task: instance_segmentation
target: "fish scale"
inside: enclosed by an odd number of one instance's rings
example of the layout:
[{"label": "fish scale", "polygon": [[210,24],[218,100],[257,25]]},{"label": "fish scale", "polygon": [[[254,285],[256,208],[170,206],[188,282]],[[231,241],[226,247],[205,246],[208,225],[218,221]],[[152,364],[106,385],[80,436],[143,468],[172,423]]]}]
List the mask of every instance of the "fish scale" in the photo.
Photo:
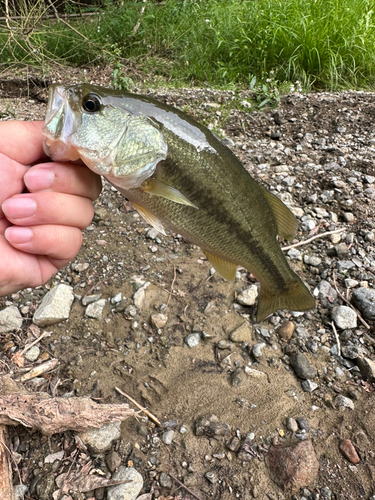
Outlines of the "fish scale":
[{"label": "fish scale", "polygon": [[[44,129],[44,150],[54,159],[67,159],[79,157],[95,172],[101,174],[123,193],[141,214],[158,229],[168,228],[180,234],[189,241],[201,247],[216,270],[226,279],[233,279],[238,265],[245,267],[259,280],[261,287],[257,316],[259,322],[277,309],[306,310],[315,307],[315,301],[301,279],[292,271],[277,242],[277,234],[287,239],[294,235],[296,224],[293,214],[280,200],[260,186],[248,173],[234,154],[206,128],[181,111],[149,98],[110,90],[86,84],[68,87],[52,86]],[[97,158],[98,151],[111,151],[105,158]],[[115,134],[119,125],[119,114],[123,113],[123,127]],[[147,149],[147,165],[145,165],[141,152]],[[134,131],[140,122],[139,133],[127,133],[128,128]],[[128,163],[126,152],[136,152]],[[103,130],[108,130],[108,144],[103,136]],[[64,122],[69,128],[69,134],[64,134]],[[109,139],[115,135],[120,138],[117,142]]]}]

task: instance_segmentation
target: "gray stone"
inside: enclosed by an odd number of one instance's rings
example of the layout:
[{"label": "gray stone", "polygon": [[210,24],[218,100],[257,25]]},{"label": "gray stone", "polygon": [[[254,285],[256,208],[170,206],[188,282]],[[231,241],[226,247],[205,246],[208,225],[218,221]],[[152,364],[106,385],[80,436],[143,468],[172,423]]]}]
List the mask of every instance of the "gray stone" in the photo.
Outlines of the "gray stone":
[{"label": "gray stone", "polygon": [[371,382],[375,382],[375,362],[368,358],[365,357],[357,359],[357,363],[358,367],[361,373],[365,380],[367,380]]},{"label": "gray stone", "polygon": [[170,445],[172,442],[174,438],[174,434],[175,434],[173,430],[168,430],[162,434],[162,440],[166,445]]},{"label": "gray stone", "polygon": [[337,262],[337,268],[338,272],[343,273],[348,271],[351,269],[356,267],[355,263],[351,260],[342,260]]},{"label": "gray stone", "polygon": [[355,410],[354,403],[350,398],[340,395],[335,398],[334,402],[337,408],[342,409],[348,408],[352,410]]},{"label": "gray stone", "polygon": [[252,353],[255,358],[259,358],[262,357],[262,352],[263,348],[267,345],[264,343],[256,343],[252,348]]},{"label": "gray stone", "polygon": [[298,377],[305,380],[315,378],[316,374],[316,370],[309,362],[304,354],[300,353],[297,353],[290,357],[290,363]]},{"label": "gray stone", "polygon": [[255,304],[257,300],[258,296],[258,287],[255,285],[251,285],[251,286],[239,294],[236,299],[239,304],[246,306],[251,306]]},{"label": "gray stone", "polygon": [[322,261],[320,257],[313,255],[309,255],[305,254],[303,258],[304,262],[309,265],[313,266],[317,266],[321,264]]},{"label": "gray stone", "polygon": [[26,360],[30,362],[32,362],[36,361],[39,356],[40,352],[40,348],[38,346],[34,346],[32,347],[26,351],[25,355],[24,355]]},{"label": "gray stone", "polygon": [[85,315],[91,318],[99,320],[102,319],[104,309],[107,303],[106,299],[100,299],[96,301],[91,303],[87,306],[85,311]]},{"label": "gray stone", "polygon": [[110,450],[111,446],[114,441],[119,439],[121,434],[121,422],[113,422],[115,423],[105,424],[99,429],[88,429],[88,430],[78,434],[82,440],[90,449],[94,453],[103,453]]},{"label": "gray stone", "polygon": [[322,499],[327,500],[331,500],[332,496],[332,494],[331,490],[327,487],[322,487],[324,488],[321,488],[320,492],[322,496]]},{"label": "gray stone", "polygon": [[303,381],[301,384],[302,387],[305,392],[312,392],[318,388],[318,384],[309,380],[310,379],[305,379],[307,380],[303,380]]},{"label": "gray stone", "polygon": [[150,282],[146,282],[137,290],[133,296],[134,304],[138,309],[142,309],[145,305],[146,301],[146,291],[149,286],[150,286]]},{"label": "gray stone", "polygon": [[101,294],[96,294],[92,295],[85,296],[82,298],[82,302],[83,306],[86,306],[100,299],[101,298]]},{"label": "gray stone", "polygon": [[356,345],[350,345],[348,346],[342,346],[341,350],[342,356],[346,358],[353,359],[362,358],[368,354],[366,349],[364,347]]},{"label": "gray stone", "polygon": [[332,287],[328,281],[324,280],[321,280],[316,288],[318,297],[322,302],[324,306],[326,306],[332,304],[337,298],[337,294],[336,290]]},{"label": "gray stone", "polygon": [[26,485],[18,485],[14,487],[14,500],[24,500],[25,498],[24,494],[25,495],[28,489],[28,486]]},{"label": "gray stone", "polygon": [[332,309],[331,316],[336,325],[340,329],[349,329],[356,328],[357,324],[357,316],[354,310],[347,306],[336,306]]},{"label": "gray stone", "polygon": [[348,246],[344,243],[340,243],[340,244],[335,245],[335,249],[338,257],[340,259],[347,259],[350,255],[350,251]]},{"label": "gray stone", "polygon": [[287,430],[291,431],[292,432],[297,432],[299,428],[297,423],[295,419],[290,417],[289,416],[286,420],[286,426]]},{"label": "gray stone", "polygon": [[107,500],[135,500],[138,496],[143,486],[143,478],[141,474],[133,468],[123,467],[125,466],[120,466],[118,471],[112,477],[113,480],[124,481],[126,480],[131,481],[125,484],[114,486],[108,488],[107,496]]},{"label": "gray stone", "polygon": [[193,348],[199,345],[200,341],[200,333],[191,333],[185,337],[184,342],[191,348]]},{"label": "gray stone", "polygon": [[290,249],[287,253],[287,254],[291,260],[295,260],[300,261],[302,260],[302,252],[297,249]]},{"label": "gray stone", "polygon": [[160,234],[158,230],[154,228],[151,228],[147,230],[146,234],[146,238],[150,239],[155,240],[159,235]]},{"label": "gray stone", "polygon": [[353,301],[355,305],[356,305],[363,315],[365,317],[371,320],[375,320],[375,289],[360,287],[353,292]]},{"label": "gray stone", "polygon": [[59,284],[48,292],[44,297],[40,305],[35,312],[33,318],[34,323],[39,326],[48,326],[69,318],[69,316],[74,298],[73,289],[72,287],[64,284]]},{"label": "gray stone", "polygon": [[106,463],[108,468],[112,473],[116,471],[116,470],[121,464],[121,458],[117,452],[116,451],[112,451],[105,457]]},{"label": "gray stone", "polygon": [[22,327],[23,319],[20,312],[16,306],[10,306],[0,311],[0,333],[6,333],[18,330]]},{"label": "gray stone", "polygon": [[346,288],[348,288],[348,289],[356,287],[359,283],[358,281],[350,278],[347,278],[344,280]]},{"label": "gray stone", "polygon": [[167,489],[171,489],[172,487],[172,481],[168,473],[162,472],[160,475],[159,481],[161,486]]}]

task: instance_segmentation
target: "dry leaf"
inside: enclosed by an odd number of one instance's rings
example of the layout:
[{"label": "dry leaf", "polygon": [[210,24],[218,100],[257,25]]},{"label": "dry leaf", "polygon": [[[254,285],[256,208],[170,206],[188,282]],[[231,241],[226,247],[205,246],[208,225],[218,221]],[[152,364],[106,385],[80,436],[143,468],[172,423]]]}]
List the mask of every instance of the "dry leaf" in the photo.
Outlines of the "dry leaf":
[{"label": "dry leaf", "polygon": [[21,352],[17,352],[13,355],[12,360],[16,365],[20,367],[24,367],[25,359],[20,353]]}]

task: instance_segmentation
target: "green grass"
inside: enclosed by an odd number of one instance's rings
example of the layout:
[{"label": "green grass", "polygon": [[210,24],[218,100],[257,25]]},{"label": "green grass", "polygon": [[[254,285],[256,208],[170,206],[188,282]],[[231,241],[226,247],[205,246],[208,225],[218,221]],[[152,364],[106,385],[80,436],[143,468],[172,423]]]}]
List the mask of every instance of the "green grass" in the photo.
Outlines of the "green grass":
[{"label": "green grass", "polygon": [[[3,21],[0,28],[0,64],[19,62],[37,65],[56,62],[78,65],[109,62],[117,67],[116,79],[121,79],[121,69],[126,69],[126,63],[130,62],[148,74],[161,77],[176,84],[207,84],[215,86],[247,85],[263,82],[267,93],[267,79],[272,79],[272,85],[299,81],[304,88],[373,88],[375,83],[375,6],[373,0],[251,0],[167,0],[162,4],[147,2],[144,14],[139,16],[144,3],[127,0],[120,8],[109,5],[101,15],[80,20],[68,20],[79,34],[61,22],[42,20],[33,23],[16,21],[12,36]],[[134,28],[139,20],[139,27],[134,33]]]}]

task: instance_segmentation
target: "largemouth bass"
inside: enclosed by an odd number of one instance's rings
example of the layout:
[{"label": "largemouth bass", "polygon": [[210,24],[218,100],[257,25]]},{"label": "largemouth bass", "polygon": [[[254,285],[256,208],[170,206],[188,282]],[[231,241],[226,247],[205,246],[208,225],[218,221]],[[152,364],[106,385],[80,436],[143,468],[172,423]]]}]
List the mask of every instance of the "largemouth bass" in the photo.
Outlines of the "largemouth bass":
[{"label": "largemouth bass", "polygon": [[277,235],[290,240],[296,232],[297,223],[292,213],[278,198],[263,188],[250,176],[236,156],[212,133],[183,112],[147,97],[114,91],[97,86],[83,84],[67,87],[51,85],[45,124],[43,129],[45,153],[56,161],[74,161],[80,159],[93,171],[103,176],[121,192],[150,224],[163,233],[166,228],[180,234],[187,240],[199,246],[218,273],[228,280],[234,280],[237,267],[241,265],[252,273],[260,283],[260,294],[256,320],[261,321],[276,310],[283,308],[295,311],[305,311],[315,307],[315,301],[302,281],[290,268],[277,242]]}]

